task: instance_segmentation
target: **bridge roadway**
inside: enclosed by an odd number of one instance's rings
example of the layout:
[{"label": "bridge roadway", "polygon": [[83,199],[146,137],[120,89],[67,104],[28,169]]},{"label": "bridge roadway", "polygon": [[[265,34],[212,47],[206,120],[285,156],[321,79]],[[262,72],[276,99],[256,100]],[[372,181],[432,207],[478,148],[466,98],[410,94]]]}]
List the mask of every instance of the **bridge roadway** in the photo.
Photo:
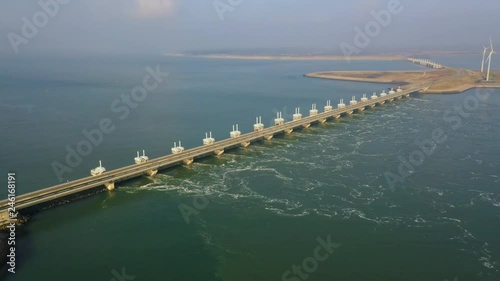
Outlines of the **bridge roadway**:
[{"label": "bridge roadway", "polygon": [[[305,125],[316,123],[322,120],[329,119],[374,105],[413,93],[429,87],[429,85],[418,85],[406,90],[374,99],[368,97],[368,101],[364,102],[359,102],[355,105],[346,104],[346,108],[338,108],[331,111],[319,113],[317,115],[305,117],[300,120],[286,122],[282,125],[274,126],[266,128],[261,131],[247,133],[235,138],[231,138],[215,142],[211,144],[190,149],[178,154],[173,154],[150,160],[145,163],[132,165],[106,172],[98,176],[91,176],[21,195],[16,196],[15,207],[17,212],[23,209],[61,198],[87,190],[98,187],[110,182],[118,182],[143,175],[150,170],[158,170],[179,165],[185,160],[201,158],[212,154],[217,150],[226,150],[237,147],[246,142],[254,142],[262,139],[266,136],[271,136],[283,133],[284,131],[301,127]],[[4,224],[7,220],[8,199],[0,202],[0,225]]]}]

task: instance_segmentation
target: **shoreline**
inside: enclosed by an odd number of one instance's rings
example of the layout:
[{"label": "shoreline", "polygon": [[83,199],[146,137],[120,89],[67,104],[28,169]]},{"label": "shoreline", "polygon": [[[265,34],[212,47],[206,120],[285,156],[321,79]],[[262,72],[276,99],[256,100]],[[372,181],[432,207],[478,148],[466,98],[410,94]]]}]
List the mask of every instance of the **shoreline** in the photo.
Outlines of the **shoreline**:
[{"label": "shoreline", "polygon": [[[469,70],[469,75],[464,75],[463,70],[447,69],[442,70],[416,71],[335,71],[317,72],[304,74],[304,77],[322,79],[366,83],[409,85],[442,80],[441,83],[437,83],[421,93],[434,94],[453,94],[462,93],[469,90],[479,88],[492,88],[490,89],[500,88],[500,82],[496,81],[487,83],[481,80],[480,74]],[[453,79],[454,75],[457,75],[457,79]],[[452,77],[451,81],[446,81],[450,77]],[[499,73],[495,70],[494,74]]]},{"label": "shoreline", "polygon": [[[412,83],[410,83],[405,81],[391,80],[387,80],[371,78],[346,77],[338,76],[329,76],[318,73],[311,73],[307,74],[304,74],[304,77],[320,79],[332,80],[345,81],[353,82],[368,83],[390,84],[394,84],[394,83],[407,85]],[[354,73],[357,71],[351,71]],[[344,73],[345,73],[349,71],[345,71]]]}]

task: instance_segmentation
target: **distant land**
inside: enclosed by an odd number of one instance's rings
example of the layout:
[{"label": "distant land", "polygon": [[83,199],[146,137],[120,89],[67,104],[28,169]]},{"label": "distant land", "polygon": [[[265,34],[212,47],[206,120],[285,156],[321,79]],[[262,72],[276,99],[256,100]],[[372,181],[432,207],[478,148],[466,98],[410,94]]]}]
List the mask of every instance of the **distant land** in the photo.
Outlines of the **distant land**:
[{"label": "distant land", "polygon": [[[490,81],[486,83],[485,74],[478,71],[446,67],[442,69],[431,69],[419,71],[332,71],[318,72],[306,74],[304,76],[314,78],[360,82],[393,84],[406,85],[427,84],[431,83],[434,84],[423,92],[427,93],[460,93],[475,88],[500,88],[500,71],[492,71]],[[366,61],[403,61],[417,53],[421,56],[444,55],[475,54],[471,52],[449,51],[437,51],[403,52],[395,54],[373,54],[367,55],[346,57],[341,55],[336,55],[321,53],[295,53],[291,52],[276,54],[267,54],[263,52],[233,52],[223,53],[204,51],[197,52],[177,53],[165,53],[166,56],[185,57],[191,57],[213,59],[244,60],[285,60],[290,61],[294,60],[341,61],[345,60]]]},{"label": "distant land", "polygon": [[418,55],[419,56],[446,55],[467,54],[471,54],[470,52],[448,51],[439,51],[417,52],[415,51],[403,52],[395,54],[376,54],[376,53],[364,55],[346,57],[346,56],[336,54],[318,53],[296,53],[290,52],[277,54],[261,52],[257,52],[253,53],[249,52],[231,52],[223,53],[203,51],[197,52],[189,52],[169,53],[165,53],[166,56],[185,57],[193,57],[215,59],[255,60],[332,60],[339,61],[348,60],[363,61],[361,60],[371,61],[375,60],[382,61],[388,61],[405,60],[406,57]]},{"label": "distant land", "polygon": [[[284,56],[276,55],[241,55],[219,54],[196,55],[180,54],[165,54],[168,56],[174,56],[193,57],[215,59],[227,59],[250,60],[338,60],[336,61],[345,60],[349,60],[344,56],[335,56],[313,55],[282,55]],[[348,59],[353,60],[377,60],[386,61],[402,60],[406,59],[402,56],[384,56],[380,55],[376,56],[375,55],[371,56],[353,56]]]},{"label": "distant land", "polygon": [[305,74],[306,77],[348,81],[358,82],[381,83],[407,85],[418,84],[426,84],[432,82],[438,82],[423,92],[432,94],[451,93],[460,93],[475,88],[500,88],[500,71],[492,71],[489,83],[485,81],[485,73],[470,70],[449,68],[436,70],[432,69],[419,71],[334,71],[320,72]]}]

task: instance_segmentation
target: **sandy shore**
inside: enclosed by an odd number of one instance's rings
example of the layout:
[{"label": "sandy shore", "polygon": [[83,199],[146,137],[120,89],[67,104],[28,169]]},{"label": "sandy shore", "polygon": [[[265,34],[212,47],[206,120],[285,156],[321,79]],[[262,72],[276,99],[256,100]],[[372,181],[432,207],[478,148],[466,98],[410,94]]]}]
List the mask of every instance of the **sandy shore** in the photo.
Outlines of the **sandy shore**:
[{"label": "sandy shore", "polygon": [[[440,70],[406,71],[334,71],[310,73],[305,75],[306,77],[358,82],[379,83],[403,85],[433,83],[435,84],[424,92],[434,94],[451,93],[459,93],[476,88],[500,88],[500,81],[484,82],[484,75],[476,71],[456,69],[449,68]],[[491,78],[500,77],[500,71],[494,71]]]},{"label": "sandy shore", "polygon": [[262,56],[240,55],[226,55],[222,54],[212,55],[195,55],[173,54],[166,54],[167,56],[188,57],[193,57],[213,59],[222,59],[245,60],[333,60],[337,61],[352,60],[358,60],[356,61],[368,60],[389,61],[402,60],[406,59],[402,56],[353,56],[349,58],[342,56],[268,56],[260,55]]},{"label": "sandy shore", "polygon": [[491,89],[500,88],[500,83],[493,83],[489,84],[465,84],[454,87],[452,87],[445,89],[434,89],[432,88],[427,90],[425,93],[432,94],[450,94],[461,93],[472,89],[483,88],[487,88]]}]

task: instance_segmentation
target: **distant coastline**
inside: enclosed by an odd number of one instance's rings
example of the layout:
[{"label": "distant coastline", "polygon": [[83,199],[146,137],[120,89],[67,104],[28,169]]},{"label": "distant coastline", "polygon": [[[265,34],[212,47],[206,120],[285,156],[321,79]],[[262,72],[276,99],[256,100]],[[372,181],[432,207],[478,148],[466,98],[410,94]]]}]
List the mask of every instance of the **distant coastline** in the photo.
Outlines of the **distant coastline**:
[{"label": "distant coastline", "polygon": [[496,77],[500,77],[500,71],[492,71],[493,82],[485,82],[482,74],[476,71],[453,69],[449,69],[437,70],[403,71],[333,71],[310,73],[304,75],[305,77],[356,82],[395,84],[403,85],[414,84],[429,83],[433,81],[442,81],[423,91],[429,94],[436,94],[459,93],[476,88],[500,88],[500,82],[495,80]]},{"label": "distant coastline", "polygon": [[312,55],[284,55],[280,56],[276,55],[242,55],[220,54],[208,54],[204,55],[184,54],[180,54],[166,53],[165,56],[184,57],[192,57],[212,59],[221,59],[244,60],[310,60],[320,60],[343,61],[353,60],[360,61],[392,61],[403,60],[406,58],[403,56],[387,56],[381,55],[359,56],[354,56],[350,57],[340,56]]},{"label": "distant coastline", "polygon": [[[433,85],[423,92],[427,93],[439,94],[446,93],[460,93],[475,88],[500,88],[500,82],[497,77],[500,77],[500,71],[492,71],[492,82],[485,82],[484,75],[476,71],[461,69],[457,69],[446,67],[445,69],[437,70],[432,69],[416,71],[329,71],[304,74],[305,77],[314,78],[360,82],[393,84],[406,85],[410,84],[427,83],[434,81],[439,82]],[[407,55],[374,55],[354,56],[350,57],[318,54],[285,54],[281,55],[261,54],[236,54],[214,53],[166,53],[163,55],[174,57],[184,57],[214,59],[237,60],[255,60],[278,61],[402,61],[407,60]],[[442,51],[440,52],[427,53],[427,55],[451,55],[462,54],[465,52],[450,52]]]},{"label": "distant coastline", "polygon": [[397,61],[404,60],[408,57],[419,57],[424,56],[424,57],[440,55],[453,55],[474,54],[471,52],[449,51],[410,51],[393,54],[380,54],[358,55],[347,57],[342,55],[338,55],[322,53],[308,53],[281,53],[283,54],[260,52],[253,53],[223,52],[201,52],[165,52],[163,55],[173,57],[188,57],[212,59],[245,60],[274,60],[291,61],[295,60],[334,61]]}]

